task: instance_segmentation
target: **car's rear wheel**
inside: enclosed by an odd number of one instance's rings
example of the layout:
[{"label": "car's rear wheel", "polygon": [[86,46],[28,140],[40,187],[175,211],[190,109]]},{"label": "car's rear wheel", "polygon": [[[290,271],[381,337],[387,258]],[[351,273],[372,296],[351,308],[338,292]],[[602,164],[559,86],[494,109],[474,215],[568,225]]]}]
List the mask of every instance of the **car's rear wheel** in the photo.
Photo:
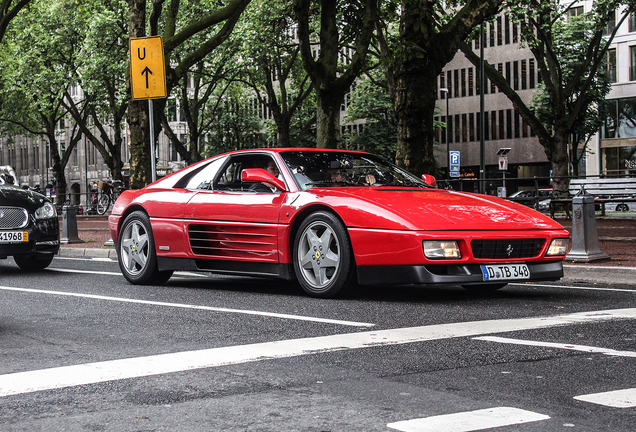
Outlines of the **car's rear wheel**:
[{"label": "car's rear wheel", "polygon": [[16,263],[22,270],[29,271],[35,271],[42,270],[46,268],[50,265],[54,258],[54,254],[48,254],[44,255],[17,255],[13,257]]},{"label": "car's rear wheel", "polygon": [[128,216],[123,223],[118,242],[118,257],[119,265],[123,275],[130,283],[137,284],[161,284],[166,282],[172,275],[172,271],[158,271],[157,258],[155,249],[153,233],[148,215],[141,211],[135,211]]},{"label": "car's rear wheel", "polygon": [[350,241],[345,226],[337,217],[328,212],[318,211],[310,215],[302,222],[295,237],[293,251],[294,270],[298,281],[305,292],[314,297],[331,298],[345,294],[349,290],[355,285],[355,266]]},{"label": "car's rear wheel", "polygon": [[625,212],[629,210],[629,209],[627,204],[618,204],[616,208],[616,212],[617,211]]},{"label": "car's rear wheel", "polygon": [[488,284],[466,285],[462,285],[462,287],[468,290],[473,292],[484,293],[493,292],[503,288],[508,285],[505,283],[501,283],[499,284]]}]

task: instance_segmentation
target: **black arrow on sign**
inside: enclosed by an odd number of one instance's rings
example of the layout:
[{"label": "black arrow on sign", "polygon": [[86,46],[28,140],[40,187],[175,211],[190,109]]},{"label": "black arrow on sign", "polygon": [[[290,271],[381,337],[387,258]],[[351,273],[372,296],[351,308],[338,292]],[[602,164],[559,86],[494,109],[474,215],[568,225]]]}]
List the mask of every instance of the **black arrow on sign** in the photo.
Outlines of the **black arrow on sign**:
[{"label": "black arrow on sign", "polygon": [[143,76],[145,73],[146,77],[146,88],[149,88],[149,75],[153,75],[152,71],[146,66],[144,70],[141,73]]}]

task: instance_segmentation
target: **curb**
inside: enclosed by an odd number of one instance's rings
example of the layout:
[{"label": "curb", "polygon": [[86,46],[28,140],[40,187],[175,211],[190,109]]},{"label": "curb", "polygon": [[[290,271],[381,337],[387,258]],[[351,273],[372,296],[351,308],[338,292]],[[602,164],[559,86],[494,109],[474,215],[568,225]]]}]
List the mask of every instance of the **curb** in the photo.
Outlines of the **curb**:
[{"label": "curb", "polygon": [[92,258],[108,258],[117,259],[117,254],[114,248],[105,249],[101,248],[60,248],[57,256],[62,257],[66,257],[81,258],[85,257]]}]

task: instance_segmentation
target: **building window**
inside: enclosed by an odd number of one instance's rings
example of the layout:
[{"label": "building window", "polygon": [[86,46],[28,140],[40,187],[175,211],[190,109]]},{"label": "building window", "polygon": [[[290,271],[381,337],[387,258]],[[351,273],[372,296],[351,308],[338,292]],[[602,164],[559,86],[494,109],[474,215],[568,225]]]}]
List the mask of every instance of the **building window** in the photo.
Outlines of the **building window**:
[{"label": "building window", "polygon": [[461,95],[462,97],[466,97],[467,93],[466,76],[466,69],[461,69]]},{"label": "building window", "polygon": [[616,25],[616,12],[614,11],[610,12],[611,16],[605,29],[603,33],[605,36],[610,35],[614,32]]},{"label": "building window", "polygon": [[515,91],[520,89],[519,88],[519,62],[514,60],[513,65],[513,87]]},{"label": "building window", "polygon": [[457,69],[455,70],[454,71],[454,97],[460,97],[460,93],[459,74],[459,70]]},{"label": "building window", "polygon": [[[445,81],[445,76],[443,72],[440,76],[440,86],[439,84],[440,89],[442,88],[446,88]],[[441,92],[440,90],[440,97],[441,99],[445,99],[446,97],[446,92]]]},{"label": "building window", "polygon": [[535,88],[535,60],[533,59],[529,59],[529,75],[530,81],[529,86],[530,90]]},{"label": "building window", "polygon": [[630,62],[629,75],[630,81],[636,81],[636,46],[631,46],[630,49]]},{"label": "building window", "polygon": [[473,96],[474,92],[474,74],[473,69],[472,67],[468,69],[468,96]]},{"label": "building window", "polygon": [[518,43],[518,25],[515,23],[513,23],[512,28],[512,42],[514,43]]},{"label": "building window", "polygon": [[505,15],[504,34],[505,42],[506,46],[508,44],[510,44],[510,19],[508,15]]},{"label": "building window", "polygon": [[520,138],[520,123],[521,117],[520,119],[520,115],[515,109],[514,116],[514,137],[516,138]]},{"label": "building window", "polygon": [[468,123],[467,114],[462,114],[462,142],[468,142]]},{"label": "building window", "polygon": [[628,31],[631,32],[636,32],[636,12],[632,12],[629,17],[628,22]]},{"label": "building window", "polygon": [[521,60],[521,89],[526,91],[527,87],[527,61],[525,60]]},{"label": "building window", "polygon": [[491,47],[495,46],[495,26],[493,22],[489,23],[489,33],[490,45]]},{"label": "building window", "polygon": [[461,115],[457,114],[454,116],[455,130],[455,142],[460,144],[461,140],[461,131],[460,116]]},{"label": "building window", "polygon": [[499,16],[497,18],[497,45],[499,45],[499,46],[503,44],[503,35],[502,22],[502,18],[503,17]]},{"label": "building window", "polygon": [[511,62],[506,62],[505,65],[505,74],[506,82],[509,84],[507,85],[511,85]]},{"label": "building window", "polygon": [[504,112],[503,110],[499,110],[499,125],[498,137],[500,140],[505,138],[505,129]]},{"label": "building window", "polygon": [[452,71],[447,71],[447,78],[448,98],[452,98]]},{"label": "building window", "polygon": [[584,7],[582,6],[579,6],[575,7],[571,7],[568,11],[568,19],[572,17],[578,16],[583,14],[584,12]]},{"label": "building window", "polygon": [[507,109],[506,112],[506,138],[508,139],[512,139],[513,135],[513,130],[512,113],[512,109]]},{"label": "building window", "polygon": [[475,140],[475,127],[474,122],[475,118],[474,117],[474,113],[469,113],[468,118],[468,125],[469,141],[474,142]]},{"label": "building window", "polygon": [[607,50],[607,55],[606,62],[607,66],[606,72],[608,80],[613,83],[617,83],[616,56],[616,49],[615,48]]},{"label": "building window", "polygon": [[491,126],[490,124],[491,130],[492,140],[496,140],[497,138],[497,124],[496,111],[492,111],[491,114]]}]

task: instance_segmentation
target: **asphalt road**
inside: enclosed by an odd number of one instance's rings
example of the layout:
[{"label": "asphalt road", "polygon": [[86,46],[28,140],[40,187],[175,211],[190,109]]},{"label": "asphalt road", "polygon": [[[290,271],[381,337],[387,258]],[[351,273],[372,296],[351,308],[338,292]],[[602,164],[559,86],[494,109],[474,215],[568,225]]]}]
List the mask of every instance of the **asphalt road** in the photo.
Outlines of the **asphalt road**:
[{"label": "asphalt road", "polygon": [[178,273],[163,287],[129,286],[112,260],[56,258],[48,271],[31,274],[21,272],[11,259],[0,261],[0,431],[455,431],[486,430],[507,431],[633,431],[636,412],[636,270],[586,267],[567,268],[564,283],[514,284],[492,295],[477,295],[459,288],[384,287],[368,289],[345,301],[307,298],[294,284],[264,279]]}]

